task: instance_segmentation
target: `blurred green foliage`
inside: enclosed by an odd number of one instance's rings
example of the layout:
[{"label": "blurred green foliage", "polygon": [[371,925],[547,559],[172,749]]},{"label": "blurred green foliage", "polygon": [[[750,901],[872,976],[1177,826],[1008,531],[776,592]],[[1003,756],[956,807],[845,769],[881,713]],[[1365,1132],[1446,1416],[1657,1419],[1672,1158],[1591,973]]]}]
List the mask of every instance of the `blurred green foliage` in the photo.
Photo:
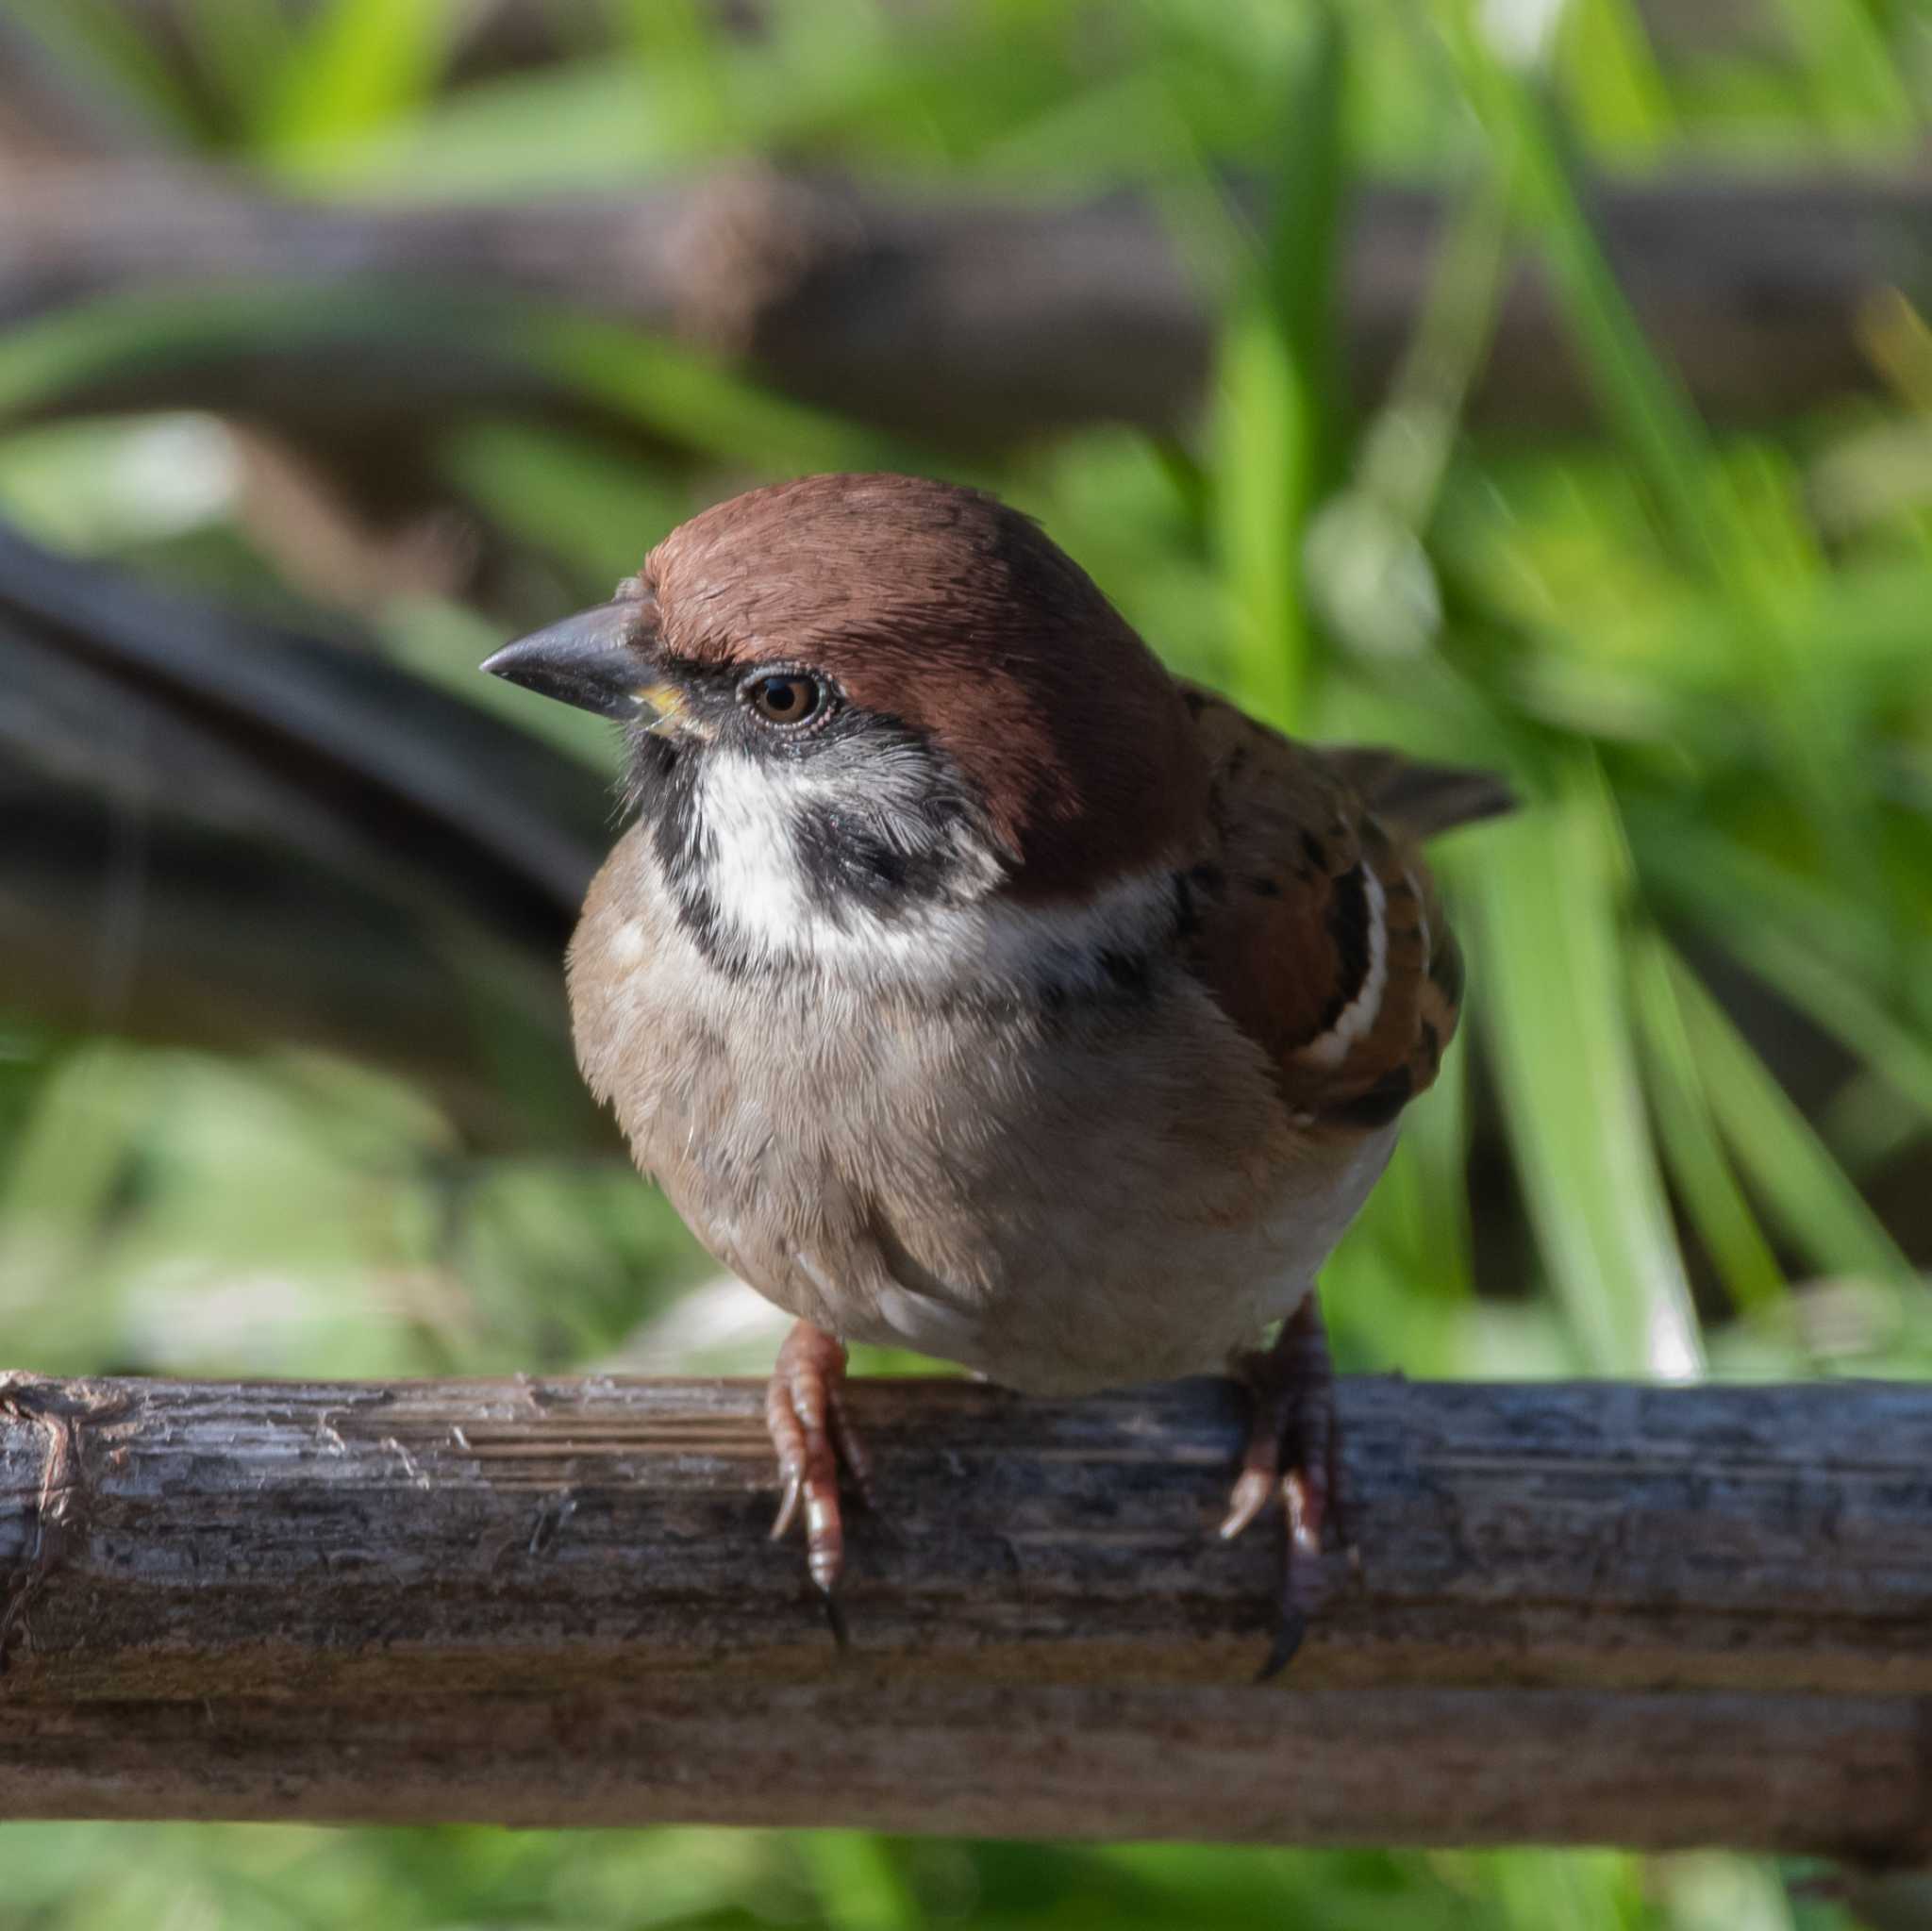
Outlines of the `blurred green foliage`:
[{"label": "blurred green foliage", "polygon": [[[1204,431],[1182,443],[1101,427],[967,469],[1040,516],[1171,659],[1291,727],[1507,768],[1537,808],[1441,852],[1472,954],[1471,1042],[1415,1112],[1394,1168],[1329,1271],[1327,1304],[1343,1362],[1426,1374],[1922,1373],[1932,1358],[1924,1279],[1932,1088],[1932,334],[1900,304],[1872,321],[1891,393],[1749,435],[1711,436],[1642,338],[1591,236],[1580,171],[1902,160],[1922,141],[1932,84],[1932,18],[1916,0],[1766,0],[1753,32],[1657,40],[1634,0],[1136,0],[1106,7],[1069,0],[614,0],[558,10],[553,58],[459,75],[466,10],[452,0],[177,0],[169,51],[114,0],[11,0],[19,25],[146,141],[318,195],[512,195],[626,181],[752,155],[1034,200],[1134,185],[1155,196],[1191,257],[1231,285]],[[761,1368],[768,1342],[665,1315],[706,1267],[664,1207],[618,1164],[475,1153],[421,1093],[294,1049],[241,1062],[48,1032],[26,1014],[0,1015],[0,1329],[8,1361],[42,1369],[384,1374],[559,1366],[605,1357],[645,1323],[646,1357]],[[1087,1849],[686,1830],[585,1835],[16,1825],[0,1829],[0,1931],[279,1925],[1266,1925],[1777,1930],[1847,1922],[1765,1866],[1724,1856],[1300,1854],[1172,1847]],[[518,607],[601,591],[691,508],[760,478],[807,469],[944,460],[770,395],[672,345],[563,314],[526,323],[518,350],[653,431],[663,458],[627,463],[572,433],[503,420],[451,421],[432,456],[440,487],[516,559],[508,591],[485,608],[402,593],[363,608],[399,658],[486,703],[473,666]],[[105,303],[0,337],[0,508],[51,541],[275,603],[314,606],[242,518],[223,431],[199,418],[26,424],[9,415],[115,358],[326,323],[308,301]],[[1457,208],[1430,306],[1392,393],[1364,421],[1342,399],[1331,294],[1353,182],[1425,179]],[[1469,437],[1458,413],[1514,238],[1540,248],[1601,402],[1602,437],[1558,448]],[[602,765],[602,731],[521,704],[511,714]],[[1229,170],[1272,180],[1271,221],[1251,230],[1223,193]]]}]

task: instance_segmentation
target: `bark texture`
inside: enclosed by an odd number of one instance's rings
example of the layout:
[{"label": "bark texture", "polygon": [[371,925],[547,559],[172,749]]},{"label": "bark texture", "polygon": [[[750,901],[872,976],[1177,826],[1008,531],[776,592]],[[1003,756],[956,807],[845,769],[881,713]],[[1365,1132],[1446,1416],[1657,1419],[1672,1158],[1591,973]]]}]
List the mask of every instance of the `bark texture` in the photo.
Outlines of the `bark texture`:
[{"label": "bark texture", "polygon": [[1243,1432],[1234,1390],[1203,1381],[1075,1403],[1028,1401],[961,1382],[859,1382],[853,1398],[877,1458],[882,1515],[852,1522],[848,1653],[835,1651],[796,1547],[767,1542],[774,1482],[755,1383],[615,1380],[323,1385],[0,1382],[0,1814],[616,1823],[667,1820],[863,1824],[906,1830],[1344,1842],[1733,1843],[1896,1861],[1932,1848],[1932,1390],[1877,1384],[1737,1389],[1344,1383],[1340,1405],[1361,1577],[1334,1558],[1332,1601],[1281,1685],[1256,1689],[1279,1555],[1273,1523],[1227,1546],[1211,1535]]}]

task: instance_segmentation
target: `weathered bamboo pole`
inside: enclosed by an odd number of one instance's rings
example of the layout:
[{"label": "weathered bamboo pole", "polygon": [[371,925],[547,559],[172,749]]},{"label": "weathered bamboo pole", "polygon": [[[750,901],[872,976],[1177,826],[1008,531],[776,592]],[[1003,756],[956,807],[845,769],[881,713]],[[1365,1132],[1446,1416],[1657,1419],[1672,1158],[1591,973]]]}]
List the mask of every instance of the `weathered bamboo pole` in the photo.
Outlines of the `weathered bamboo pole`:
[{"label": "weathered bamboo pole", "polygon": [[1341,1398],[1360,1580],[1335,1558],[1332,1603],[1279,1687],[1256,1688],[1279,1545],[1267,1529],[1227,1547],[1211,1535],[1241,1429],[1233,1391],[1204,1381],[1075,1403],[1029,1401],[962,1382],[863,1382],[855,1402],[879,1462],[882,1516],[853,1523],[847,1653],[835,1651],[794,1548],[766,1541],[773,1484],[755,1383],[613,1381],[208,1385],[9,1378],[0,1394],[0,1814],[611,1823],[670,1820],[868,1824],[906,1830],[1260,1839],[1281,1841],[1728,1843],[1891,1860],[1932,1853],[1932,1390],[1874,1383],[1740,1390],[1347,1382]]}]

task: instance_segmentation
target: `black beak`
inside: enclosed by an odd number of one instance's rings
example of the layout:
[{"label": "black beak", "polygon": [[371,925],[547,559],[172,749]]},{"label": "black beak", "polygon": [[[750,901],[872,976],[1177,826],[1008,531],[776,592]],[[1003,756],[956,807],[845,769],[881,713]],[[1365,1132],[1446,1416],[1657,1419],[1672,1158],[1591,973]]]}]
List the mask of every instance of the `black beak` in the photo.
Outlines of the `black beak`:
[{"label": "black beak", "polygon": [[503,647],[485,660],[480,669],[538,693],[619,721],[632,720],[651,709],[645,692],[657,677],[648,651],[649,607],[637,601],[621,599],[589,608]]}]

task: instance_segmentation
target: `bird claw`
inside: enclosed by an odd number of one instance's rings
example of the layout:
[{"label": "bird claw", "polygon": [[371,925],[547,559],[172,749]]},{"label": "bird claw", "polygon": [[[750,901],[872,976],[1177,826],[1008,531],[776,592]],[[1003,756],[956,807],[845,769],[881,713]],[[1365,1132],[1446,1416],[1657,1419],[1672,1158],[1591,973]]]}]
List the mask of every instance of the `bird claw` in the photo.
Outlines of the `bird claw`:
[{"label": "bird claw", "polygon": [[1227,1513],[1217,1532],[1221,1540],[1233,1540],[1246,1529],[1266,1507],[1274,1491],[1274,1484],[1268,1473],[1258,1468],[1245,1468],[1231,1490]]},{"label": "bird claw", "polygon": [[1219,1534],[1230,1540],[1249,1526],[1278,1495],[1285,1524],[1282,1576],[1275,1631],[1257,1680],[1265,1680],[1283,1669],[1300,1647],[1310,1618],[1326,1597],[1322,1573],[1324,1533],[1331,1525],[1355,1574],[1360,1574],[1359,1553],[1348,1532],[1341,1506],[1332,1366],[1318,1306],[1311,1295],[1290,1319],[1272,1348],[1241,1357],[1236,1372],[1249,1386],[1255,1403],[1249,1440]]},{"label": "bird claw", "polygon": [[1324,1474],[1319,1476],[1313,1468],[1296,1466],[1282,1478],[1281,1490],[1290,1540],[1295,1556],[1317,1561],[1323,1551],[1323,1530],[1329,1512],[1330,1483]]},{"label": "bird claw", "polygon": [[803,1490],[802,1475],[794,1473],[785,1478],[780,1506],[770,1533],[770,1540],[776,1541],[784,1540],[797,1516]]},{"label": "bird claw", "polygon": [[843,1566],[844,1530],[839,1482],[841,1465],[864,1505],[872,1506],[871,1460],[851,1419],[842,1391],[847,1354],[841,1343],[803,1321],[795,1324],[780,1350],[767,1391],[766,1420],[778,1461],[782,1490],[771,1539],[781,1540],[803,1517],[808,1574],[824,1599],[832,1634],[841,1649],[847,1645],[849,1632],[835,1594]]},{"label": "bird claw", "polygon": [[837,1649],[842,1653],[851,1648],[849,1628],[841,1602],[835,1593],[826,1590],[822,1598],[828,1626]]},{"label": "bird claw", "polygon": [[1307,1630],[1307,1616],[1299,1610],[1284,1608],[1277,1622],[1269,1651],[1254,1679],[1257,1684],[1265,1683],[1282,1672],[1293,1658],[1303,1642]]}]

